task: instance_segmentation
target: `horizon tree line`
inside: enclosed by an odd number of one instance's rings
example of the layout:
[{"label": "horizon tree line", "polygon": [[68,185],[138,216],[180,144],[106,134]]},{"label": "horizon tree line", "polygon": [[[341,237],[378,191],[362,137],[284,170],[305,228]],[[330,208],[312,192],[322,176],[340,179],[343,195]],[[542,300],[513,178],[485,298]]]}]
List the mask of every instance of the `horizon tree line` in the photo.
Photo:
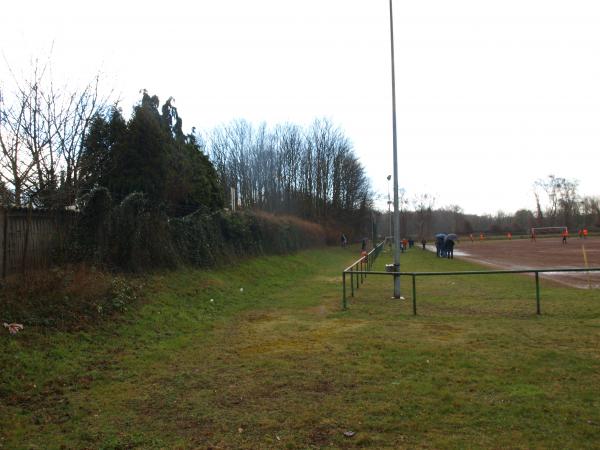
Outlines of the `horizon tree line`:
[{"label": "horizon tree line", "polygon": [[[535,209],[520,209],[511,214],[499,210],[496,214],[479,215],[466,213],[458,204],[435,208],[435,197],[428,194],[417,194],[410,201],[406,197],[406,193],[402,192],[400,204],[401,234],[419,239],[428,238],[439,232],[450,232],[466,234],[483,232],[497,234],[507,233],[528,234],[532,227],[543,227],[566,226],[573,230],[584,228],[600,228],[600,197],[578,194],[578,181],[549,174],[548,178],[536,180],[533,184],[533,197]],[[386,211],[378,216],[378,227],[382,234],[387,234],[390,221],[390,214]]]}]

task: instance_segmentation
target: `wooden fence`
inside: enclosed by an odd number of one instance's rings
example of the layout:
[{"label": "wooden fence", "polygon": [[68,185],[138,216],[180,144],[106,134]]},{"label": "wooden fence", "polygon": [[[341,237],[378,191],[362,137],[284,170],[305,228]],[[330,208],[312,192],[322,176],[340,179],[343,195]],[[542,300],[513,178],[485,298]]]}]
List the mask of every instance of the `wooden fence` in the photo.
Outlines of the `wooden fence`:
[{"label": "wooden fence", "polygon": [[75,224],[77,213],[70,211],[43,210],[27,208],[8,208],[0,207],[0,270],[3,278],[10,274],[19,273],[24,273],[30,270],[49,267],[66,244],[71,227]]}]

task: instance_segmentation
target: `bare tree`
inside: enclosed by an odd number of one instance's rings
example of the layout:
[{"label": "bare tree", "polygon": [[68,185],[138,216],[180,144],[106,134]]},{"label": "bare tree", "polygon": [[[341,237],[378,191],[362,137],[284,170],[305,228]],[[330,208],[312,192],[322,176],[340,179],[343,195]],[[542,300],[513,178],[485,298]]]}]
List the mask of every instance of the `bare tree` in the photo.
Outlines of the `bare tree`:
[{"label": "bare tree", "polygon": [[236,187],[242,207],[256,207],[275,212],[283,211],[319,221],[338,220],[350,223],[362,214],[364,210],[372,207],[372,194],[362,166],[353,153],[350,142],[339,128],[326,119],[317,119],[305,130],[294,124],[277,125],[272,130],[262,123],[257,129],[247,122],[238,120],[216,128],[210,135],[209,153],[226,193],[232,187]]},{"label": "bare tree", "polygon": [[[578,181],[555,176],[551,174],[547,179],[543,179],[537,180],[534,184],[534,188],[541,188],[546,195],[548,205],[546,209],[546,217],[551,221],[550,225],[572,225],[578,213],[578,196],[577,191]],[[539,196],[535,190],[536,200],[539,210]]]},{"label": "bare tree", "polygon": [[35,166],[35,162],[25,148],[24,137],[25,116],[27,112],[27,106],[29,102],[27,98],[19,97],[18,101],[8,105],[6,102],[4,92],[0,91],[0,146],[2,153],[0,160],[0,176],[7,190],[12,191],[12,201],[17,206],[21,206],[23,193],[29,190]]},{"label": "bare tree", "polygon": [[[60,106],[54,101],[55,109],[59,109],[55,115],[54,125],[56,129],[56,138],[59,156],[62,162],[61,167],[63,177],[64,204],[72,204],[80,188],[80,180],[79,175],[81,168],[81,160],[85,136],[94,117],[105,112],[109,101],[109,95],[102,96],[99,92],[100,75],[97,75],[91,83],[85,86],[82,90],[66,93]],[[51,95],[54,99],[59,100],[59,95]]]},{"label": "bare tree", "polygon": [[14,91],[9,95],[4,88],[0,94],[0,145],[2,152],[0,160],[0,174],[3,180],[14,193],[13,197],[15,205],[21,205],[24,197],[35,204],[47,206],[64,206],[73,202],[78,189],[81,154],[84,136],[93,117],[102,112],[108,102],[108,96],[102,97],[99,93],[99,76],[81,90],[57,89],[52,81],[49,62],[41,64],[36,60],[32,66],[29,77],[18,78],[13,74]]},{"label": "bare tree", "polygon": [[411,202],[415,213],[416,223],[418,230],[418,234],[420,239],[430,235],[430,231],[433,209],[435,202],[435,198],[429,194],[425,193],[415,195]]},{"label": "bare tree", "polygon": [[584,227],[600,223],[600,199],[596,197],[586,196],[582,198],[580,203],[581,207],[581,214],[582,216],[580,225]]}]

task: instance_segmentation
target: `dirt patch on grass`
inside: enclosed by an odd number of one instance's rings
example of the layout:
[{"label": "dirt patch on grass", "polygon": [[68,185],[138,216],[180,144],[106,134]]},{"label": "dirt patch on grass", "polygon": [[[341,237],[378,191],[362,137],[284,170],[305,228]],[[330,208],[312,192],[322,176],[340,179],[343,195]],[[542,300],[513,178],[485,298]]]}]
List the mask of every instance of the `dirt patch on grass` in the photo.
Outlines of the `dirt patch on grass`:
[{"label": "dirt patch on grass", "polygon": [[464,330],[450,325],[441,323],[432,322],[430,323],[423,323],[422,326],[429,341],[440,341],[447,342],[456,340],[464,335]]},{"label": "dirt patch on grass", "polygon": [[321,283],[340,284],[342,281],[342,276],[340,275],[338,276],[329,277],[323,276],[319,276],[315,277],[315,282]]},{"label": "dirt patch on grass", "polygon": [[339,312],[340,307],[338,302],[327,302],[329,303],[322,304],[305,310],[308,314],[314,315],[321,318],[330,314]]},{"label": "dirt patch on grass", "polygon": [[331,441],[332,434],[332,430],[328,427],[324,426],[318,426],[309,432],[308,437],[310,444],[314,445],[318,447],[324,447],[329,445]]},{"label": "dirt patch on grass", "polygon": [[299,320],[289,316],[281,316],[259,321],[250,322],[240,334],[238,338],[242,342],[239,349],[240,354],[246,355],[251,354],[284,353],[288,354],[303,353],[311,353],[326,350],[332,350],[341,344],[339,335],[354,331],[368,325],[368,321],[356,321],[338,319],[315,321]]}]

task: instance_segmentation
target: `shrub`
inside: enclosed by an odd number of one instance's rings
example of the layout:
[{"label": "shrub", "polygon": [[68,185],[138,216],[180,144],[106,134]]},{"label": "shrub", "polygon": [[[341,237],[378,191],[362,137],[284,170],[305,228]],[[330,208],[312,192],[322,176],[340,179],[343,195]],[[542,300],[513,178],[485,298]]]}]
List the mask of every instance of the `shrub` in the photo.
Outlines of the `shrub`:
[{"label": "shrub", "polygon": [[322,226],[290,216],[277,216],[269,213],[247,211],[234,213],[225,211],[210,212],[207,208],[203,208],[188,216],[169,219],[161,208],[152,205],[143,193],[131,193],[117,206],[111,209],[110,195],[106,189],[99,188],[91,194],[83,209],[76,234],[77,260],[82,260],[126,271],[138,272],[159,268],[173,268],[180,262],[200,267],[211,267],[220,262],[226,263],[240,257],[267,254],[282,254],[325,244],[325,232]]},{"label": "shrub", "polygon": [[109,260],[111,265],[128,271],[142,271],[146,269],[162,267],[174,267],[178,261],[172,245],[166,214],[158,208],[150,205],[143,193],[132,193],[126,197],[120,205],[113,210],[111,226]]},{"label": "shrub", "polygon": [[244,212],[238,213],[218,212],[211,214],[196,213],[180,219],[172,219],[169,224],[173,241],[178,252],[185,262],[198,266],[211,266],[220,261],[224,263],[240,257],[264,254],[281,254],[293,252],[301,249],[324,244],[324,231],[321,226],[288,216],[278,216],[262,212]]},{"label": "shrub", "polygon": [[41,326],[66,330],[80,329],[124,311],[138,300],[141,285],[135,281],[101,272],[87,266],[81,265],[75,267],[66,267],[32,273],[28,274],[26,281],[22,276],[8,277],[0,287],[0,321],[21,323],[27,326]]},{"label": "shrub", "polygon": [[111,221],[112,200],[108,189],[100,187],[92,190],[84,200],[83,207],[77,225],[77,229],[73,244],[73,249],[76,259],[96,262],[101,262],[105,260],[108,250]]}]

